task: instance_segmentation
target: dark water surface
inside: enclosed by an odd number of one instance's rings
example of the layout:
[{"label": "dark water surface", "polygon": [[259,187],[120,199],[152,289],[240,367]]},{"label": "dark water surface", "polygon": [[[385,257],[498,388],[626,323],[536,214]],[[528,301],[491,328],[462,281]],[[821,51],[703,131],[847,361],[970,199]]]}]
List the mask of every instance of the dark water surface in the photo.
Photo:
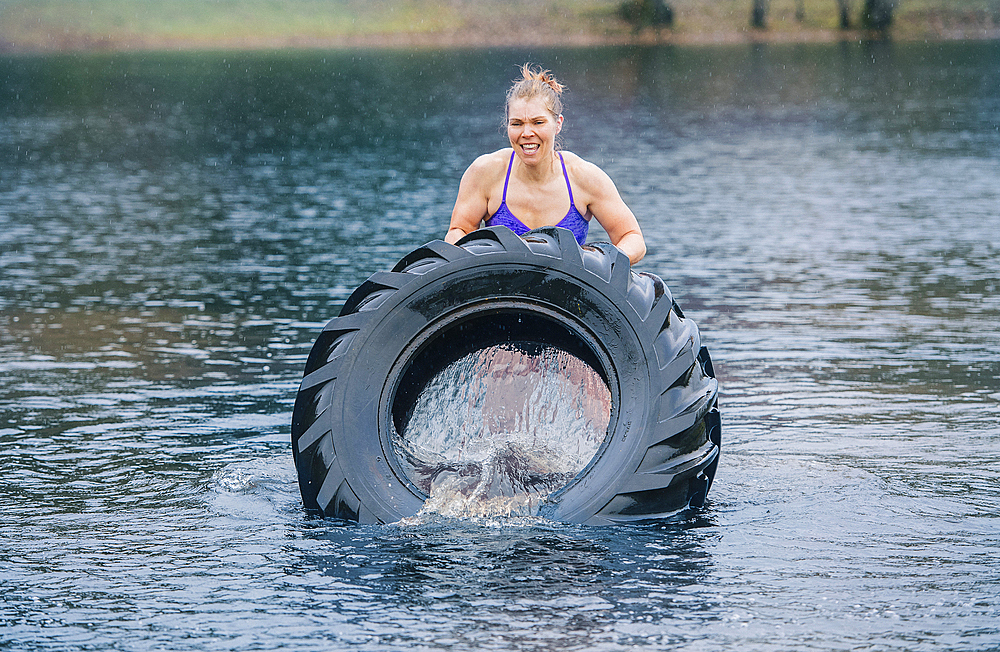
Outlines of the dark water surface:
[{"label": "dark water surface", "polygon": [[[23,650],[714,650],[990,650],[1000,642],[1000,43],[962,43],[461,52],[124,55],[0,59],[0,648]],[[606,168],[640,219],[651,251],[638,268],[662,276],[712,349],[722,389],[724,455],[706,510],[654,526],[599,529],[535,521],[429,521],[376,528],[308,519],[301,511],[288,439],[290,412],[306,355],[320,328],[360,282],[445,231],[460,174],[476,154],[505,145],[498,129],[504,89],[526,58],[555,69],[569,85],[564,145]]]}]

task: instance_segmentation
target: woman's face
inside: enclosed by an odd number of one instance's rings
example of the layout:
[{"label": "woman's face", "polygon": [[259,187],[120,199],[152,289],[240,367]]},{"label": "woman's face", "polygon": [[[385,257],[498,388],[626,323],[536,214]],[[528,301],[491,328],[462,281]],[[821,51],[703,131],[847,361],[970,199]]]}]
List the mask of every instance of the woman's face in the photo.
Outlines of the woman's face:
[{"label": "woman's face", "polygon": [[508,136],[512,146],[522,162],[531,165],[548,160],[555,148],[555,139],[561,128],[563,121],[563,116],[554,116],[546,107],[543,99],[539,97],[532,98],[517,98],[510,101],[508,108]]}]

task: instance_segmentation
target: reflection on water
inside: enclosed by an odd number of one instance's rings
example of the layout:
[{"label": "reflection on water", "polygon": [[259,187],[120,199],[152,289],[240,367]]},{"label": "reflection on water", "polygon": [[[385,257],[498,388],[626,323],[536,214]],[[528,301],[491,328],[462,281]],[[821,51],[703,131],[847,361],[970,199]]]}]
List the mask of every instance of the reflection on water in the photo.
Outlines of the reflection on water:
[{"label": "reflection on water", "polygon": [[[458,52],[326,52],[0,57],[0,642],[0,647],[21,650],[90,649],[511,650],[749,649],[985,650],[1000,647],[1000,509],[996,489],[1000,476],[1000,274],[1000,51],[996,42],[938,44],[856,44]],[[523,518],[504,521],[432,518],[375,529],[312,519],[303,515],[288,443],[291,407],[308,351],[322,326],[362,280],[445,231],[461,173],[475,155],[504,145],[498,129],[503,90],[526,59],[553,69],[567,82],[565,146],[606,168],[640,220],[650,251],[639,267],[662,276],[711,349],[723,392],[724,453],[706,511],[654,527],[584,528]]]},{"label": "reflection on water", "polygon": [[[716,536],[704,521],[694,519],[660,528],[628,528],[609,530],[511,522],[494,524],[447,520],[426,523],[417,528],[382,529],[377,532],[331,529],[315,534],[320,552],[309,557],[300,572],[319,572],[334,581],[357,587],[357,592],[330,596],[340,605],[337,612],[353,643],[372,650],[371,632],[390,632],[385,645],[407,649],[427,644],[473,649],[510,649],[531,641],[530,650],[623,649],[634,646],[676,644],[701,616],[715,607],[713,599],[697,596],[715,566],[705,546]],[[393,595],[387,608],[373,613],[366,605]],[[674,623],[669,630],[661,626],[668,620]],[[379,544],[370,547],[374,533]]]},{"label": "reflection on water", "polygon": [[525,342],[515,342],[492,346],[473,352],[442,369],[422,390],[402,433],[393,433],[393,443],[409,478],[429,497],[422,512],[452,516],[524,516],[537,514],[538,503],[573,479],[589,463],[604,440],[611,417],[611,392],[598,373],[582,360],[556,347]]}]

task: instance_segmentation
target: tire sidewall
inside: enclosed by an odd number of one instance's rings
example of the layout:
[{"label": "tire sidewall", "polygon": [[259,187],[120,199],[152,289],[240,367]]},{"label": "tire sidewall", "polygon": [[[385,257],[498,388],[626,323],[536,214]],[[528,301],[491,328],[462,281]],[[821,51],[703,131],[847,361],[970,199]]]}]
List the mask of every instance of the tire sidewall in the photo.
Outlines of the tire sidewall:
[{"label": "tire sidewall", "polygon": [[565,327],[599,349],[595,352],[605,365],[612,396],[611,419],[605,441],[588,466],[567,485],[548,498],[548,516],[562,520],[581,520],[580,515],[596,512],[613,497],[620,482],[637,468],[645,450],[641,434],[649,427],[652,385],[648,360],[655,359],[651,345],[638,335],[646,330],[624,293],[575,261],[522,251],[508,251],[463,257],[413,278],[375,309],[353,339],[338,377],[350,381],[337,383],[326,415],[342,472],[361,503],[374,519],[386,523],[417,513],[426,497],[405,477],[391,444],[391,406],[402,371],[417,352],[413,342],[426,342],[457,318],[471,318],[513,303],[564,317]]}]

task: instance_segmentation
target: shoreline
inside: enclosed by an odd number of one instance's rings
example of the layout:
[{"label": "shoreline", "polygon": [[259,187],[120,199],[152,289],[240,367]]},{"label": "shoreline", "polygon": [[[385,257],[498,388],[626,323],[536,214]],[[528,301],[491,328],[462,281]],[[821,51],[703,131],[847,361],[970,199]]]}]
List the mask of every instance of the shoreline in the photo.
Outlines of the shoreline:
[{"label": "shoreline", "polygon": [[348,50],[355,49],[394,50],[542,48],[633,47],[667,45],[702,46],[756,44],[796,44],[877,41],[904,43],[911,42],[943,42],[1000,40],[1000,28],[952,29],[938,33],[911,35],[881,34],[860,30],[806,29],[791,31],[755,30],[748,28],[738,31],[625,34],[539,34],[516,37],[499,36],[495,33],[397,33],[319,37],[301,36],[282,36],[195,38],[139,37],[94,38],[86,35],[61,35],[42,40],[16,41],[0,38],[0,55],[24,55],[155,52],[322,50]]},{"label": "shoreline", "polygon": [[0,0],[0,55],[60,53],[392,49],[473,49],[677,45],[692,46],[852,42],[882,40],[891,42],[1000,40],[1000,4],[985,4],[985,0],[911,0],[897,9],[893,26],[885,33],[840,28],[832,0],[770,0],[766,29],[749,27],[749,0],[669,0],[677,15],[673,26],[635,30],[615,13],[622,0],[380,0],[342,0],[336,5],[313,0],[245,0],[225,7],[205,0],[178,0],[169,7],[155,0]]}]

